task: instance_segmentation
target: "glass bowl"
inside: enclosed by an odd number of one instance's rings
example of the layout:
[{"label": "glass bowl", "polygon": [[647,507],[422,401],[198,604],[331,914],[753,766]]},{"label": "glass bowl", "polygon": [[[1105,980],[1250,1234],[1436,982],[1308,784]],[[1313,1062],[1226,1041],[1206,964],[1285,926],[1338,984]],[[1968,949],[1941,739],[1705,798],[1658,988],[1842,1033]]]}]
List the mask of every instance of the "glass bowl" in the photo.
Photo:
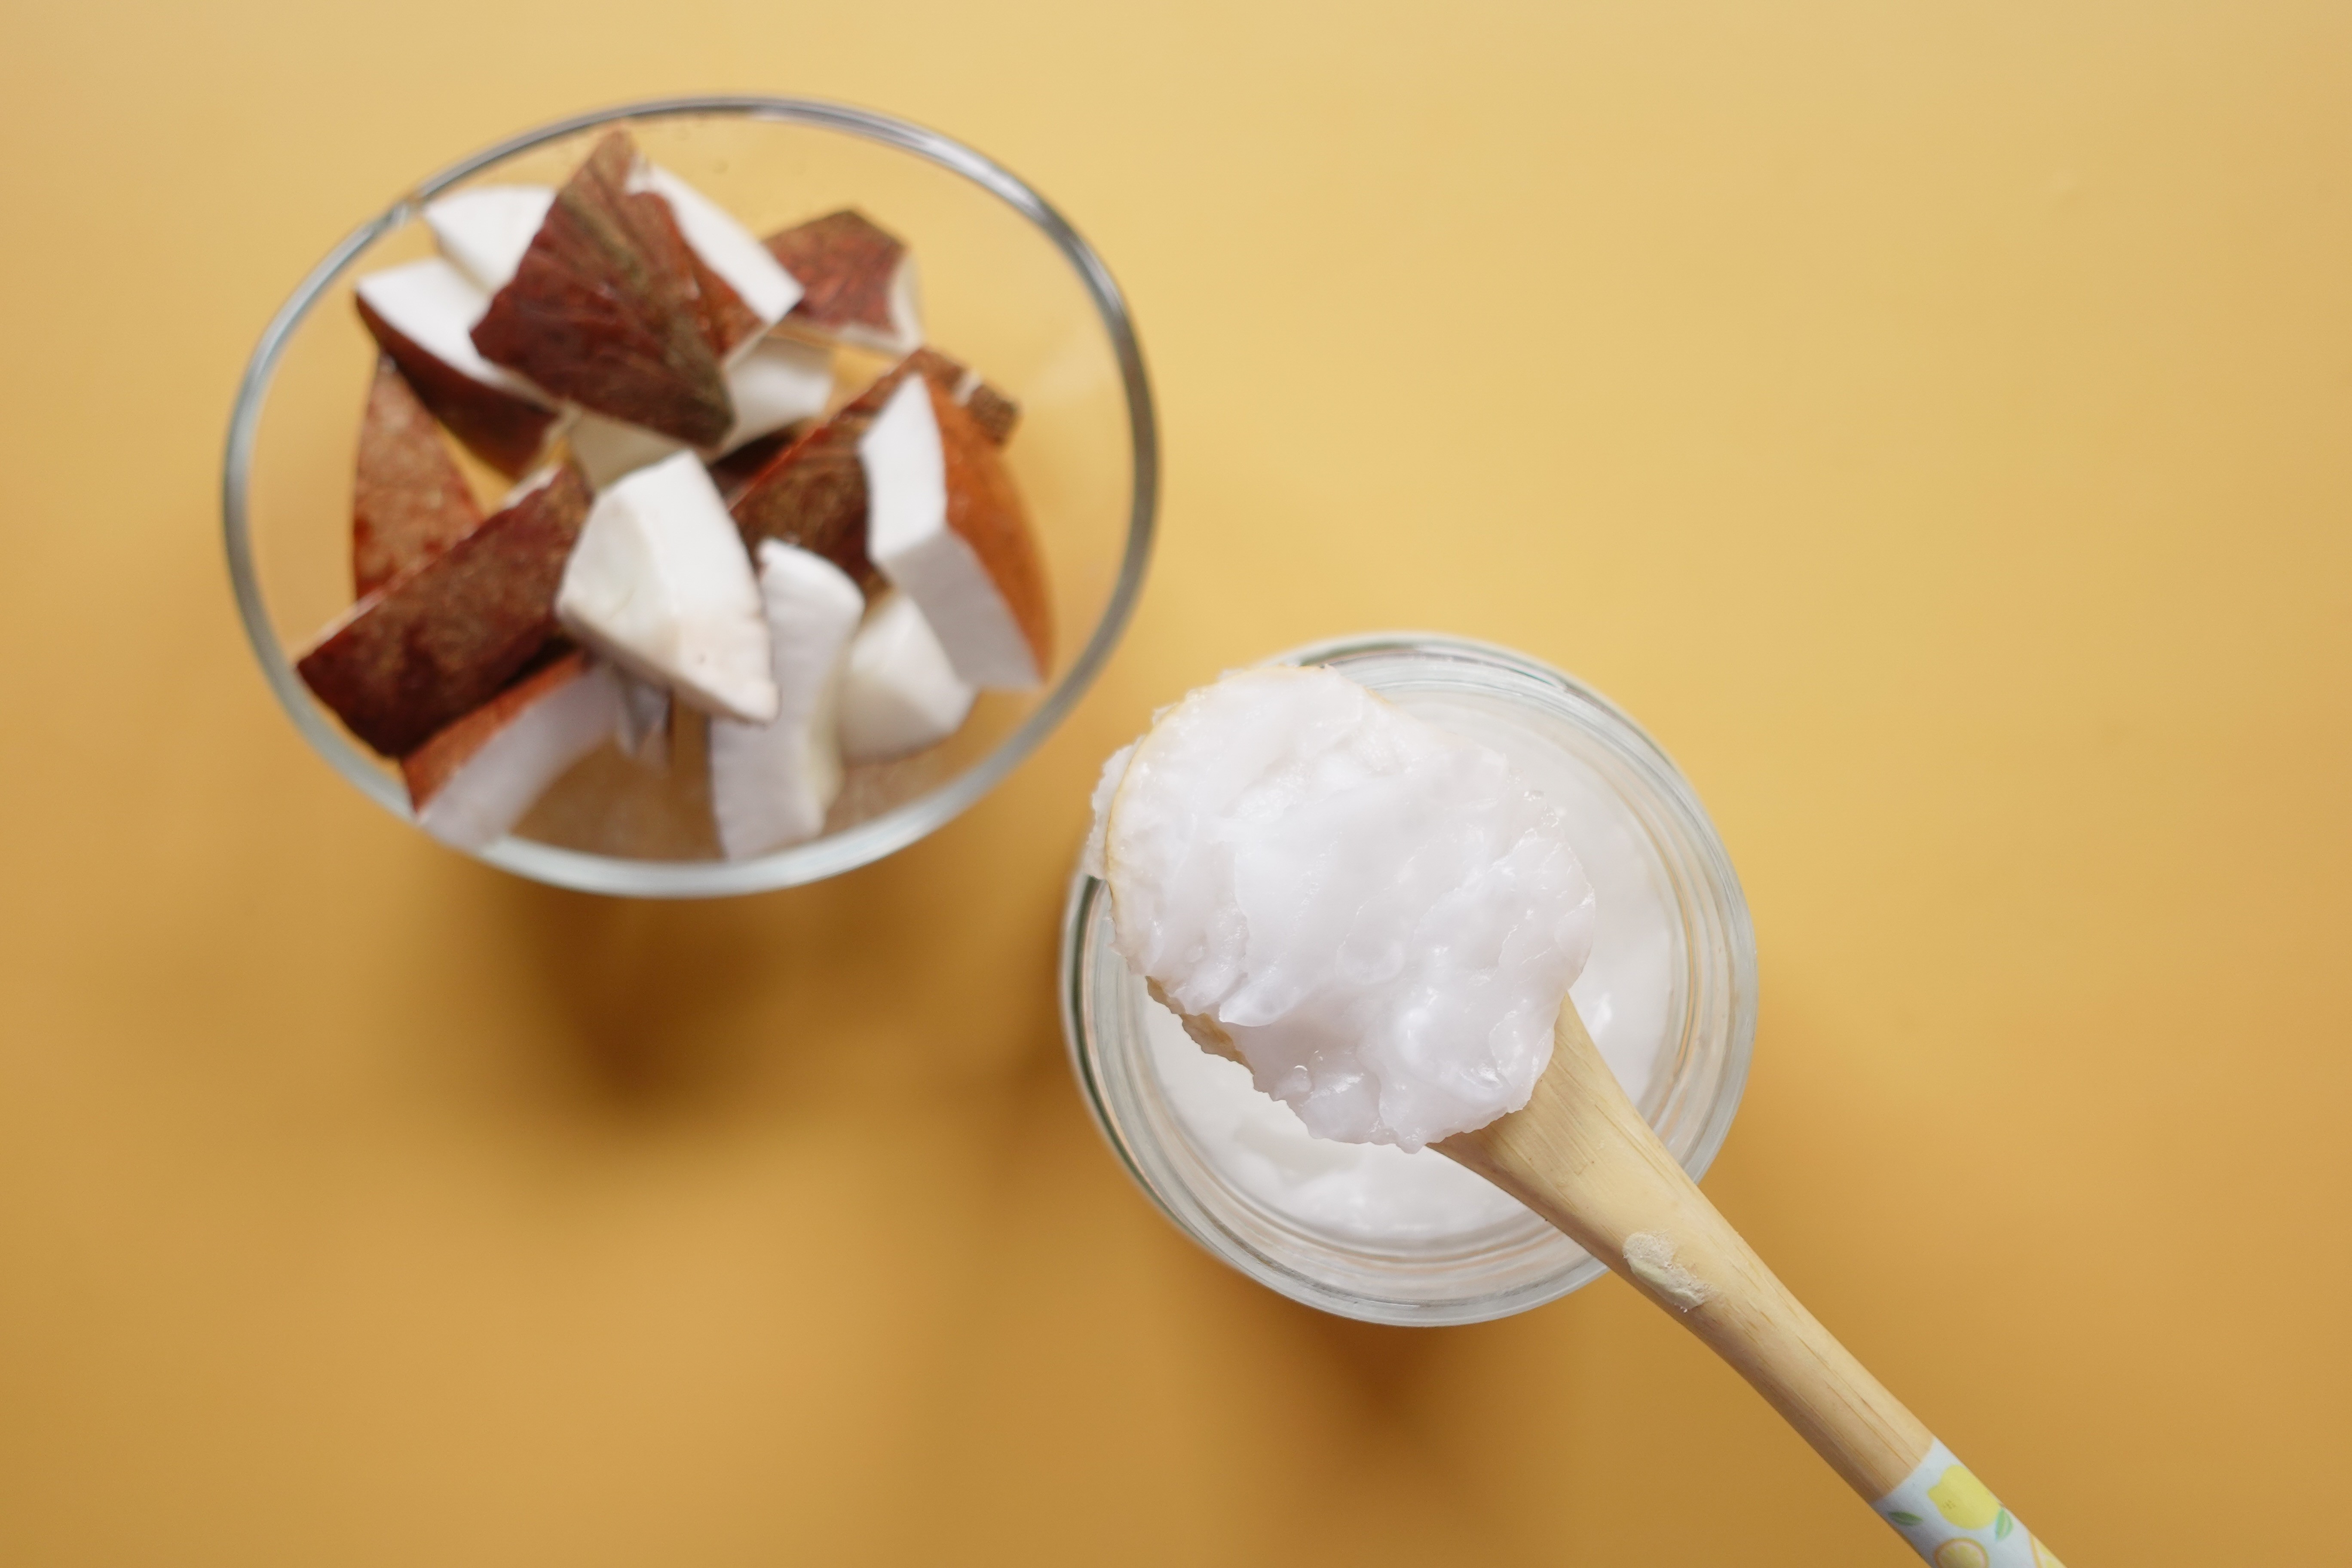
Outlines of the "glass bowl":
[{"label": "glass bowl", "polygon": [[237,605],[263,672],[295,723],[325,759],[369,796],[405,819],[411,813],[396,770],[355,742],[298,679],[289,656],[348,607],[351,486],[359,421],[376,351],[354,313],[351,288],[356,276],[433,253],[420,211],[429,198],[480,183],[561,183],[607,128],[625,123],[648,158],[684,176],[759,233],[852,205],[907,239],[920,268],[927,337],[1019,401],[1023,418],[1004,455],[1027,503],[1052,592],[1056,663],[1037,692],[985,692],[956,737],[912,759],[854,767],[821,837],[763,857],[727,862],[696,835],[690,802],[639,799],[646,790],[692,787],[621,784],[625,763],[608,749],[573,769],[509,836],[479,853],[488,863],[546,882],[604,893],[688,898],[761,890],[828,877],[891,853],[941,826],[992,788],[1067,713],[1124,630],[1148,564],[1157,499],[1159,437],[1138,335],[1115,282],[1087,242],[1031,187],[982,154],[932,132],[870,111],[779,97],[712,97],[646,102],[584,114],[513,137],[434,174],[341,242],[302,283],[264,331],[237,393],[223,482],[226,543]]},{"label": "glass bowl", "polygon": [[[1588,811],[1603,814],[1623,836],[1611,849],[1616,877],[1636,878],[1663,910],[1667,951],[1654,965],[1666,991],[1655,1063],[1634,1101],[1694,1179],[1706,1171],[1727,1136],[1747,1079],[1756,1022],[1757,980],[1753,930],[1735,871],[1696,795],[1664,752],[1622,710],[1565,674],[1509,649],[1433,635],[1392,632],[1313,645],[1268,662],[1327,665],[1431,721],[1501,748],[1545,787],[1584,791]],[[1246,1151],[1219,1151],[1177,1105],[1157,1059],[1175,1025],[1111,945],[1110,905],[1103,882],[1080,873],[1071,887],[1063,933],[1061,1008],[1073,1068],[1097,1124],[1130,1175],[1177,1226],[1213,1255],[1282,1294],[1332,1313],[1395,1325],[1448,1325],[1503,1317],[1556,1299],[1600,1276],[1603,1266],[1530,1212],[1505,1203],[1500,1215],[1445,1234],[1380,1237],[1287,1212],[1244,1175]],[[1601,897],[1593,974],[1612,935],[1608,886],[1587,853]],[[1607,1055],[1611,1042],[1580,984],[1580,1004]]]}]

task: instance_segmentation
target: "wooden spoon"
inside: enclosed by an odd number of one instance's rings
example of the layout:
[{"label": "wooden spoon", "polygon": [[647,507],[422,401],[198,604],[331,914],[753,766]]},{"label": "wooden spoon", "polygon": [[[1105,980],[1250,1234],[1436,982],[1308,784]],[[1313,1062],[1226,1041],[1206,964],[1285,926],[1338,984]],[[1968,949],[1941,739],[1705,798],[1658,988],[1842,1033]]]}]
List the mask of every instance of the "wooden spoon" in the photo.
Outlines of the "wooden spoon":
[{"label": "wooden spoon", "polygon": [[1749,1382],[1849,1484],[1937,1568],[2059,1568],[2056,1557],[2033,1539],[1912,1415],[1782,1285],[1677,1163],[1625,1095],[1570,1001],[1558,1016],[1552,1058],[1524,1109],[1431,1146],[1510,1193],[1681,1321]]}]

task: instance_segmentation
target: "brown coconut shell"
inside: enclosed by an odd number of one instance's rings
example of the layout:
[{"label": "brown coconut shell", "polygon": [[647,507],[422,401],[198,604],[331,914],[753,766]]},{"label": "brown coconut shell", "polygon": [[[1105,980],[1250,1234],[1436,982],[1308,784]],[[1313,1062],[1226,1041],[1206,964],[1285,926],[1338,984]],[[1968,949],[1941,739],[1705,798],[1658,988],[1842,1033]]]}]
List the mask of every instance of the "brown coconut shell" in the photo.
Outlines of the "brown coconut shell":
[{"label": "brown coconut shell", "polygon": [[519,372],[551,394],[696,447],[717,446],[732,427],[733,413],[724,377],[725,354],[760,327],[759,320],[730,287],[703,264],[683,236],[667,201],[656,193],[627,188],[640,158],[625,132],[608,134],[562,188],[512,279],[495,295],[471,336],[484,357]]},{"label": "brown coconut shell", "polygon": [[[868,494],[857,444],[905,377],[919,371],[952,404],[963,396],[969,423],[985,433],[991,426],[969,410],[969,401],[985,385],[963,364],[935,350],[923,347],[898,363],[832,416],[794,440],[742,486],[730,502],[730,510],[751,547],[770,537],[824,555],[869,592],[880,579],[865,549]],[[988,411],[996,416],[999,404],[1017,419],[1017,405],[988,388],[993,395]]]},{"label": "brown coconut shell", "polygon": [[436,555],[479,525],[483,515],[447,447],[436,421],[387,354],[380,357],[362,422],[354,476],[352,559],[355,596],[363,598],[397,576]]},{"label": "brown coconut shell", "polygon": [[568,467],[443,552],[389,582],[336,623],[296,665],[306,684],[364,743],[388,757],[402,757],[492,698],[561,635],[552,607],[566,562],[587,515],[590,493],[576,469]]},{"label": "brown coconut shell", "polygon": [[488,465],[513,479],[535,467],[546,447],[557,411],[539,403],[482,382],[452,366],[393,326],[362,299],[354,300],[360,317],[383,354],[394,362],[423,405],[464,446]]},{"label": "brown coconut shell", "polygon": [[541,700],[587,674],[591,668],[587,654],[574,648],[543,664],[439,731],[400,761],[413,807],[420,812],[458,770],[519,716]]}]

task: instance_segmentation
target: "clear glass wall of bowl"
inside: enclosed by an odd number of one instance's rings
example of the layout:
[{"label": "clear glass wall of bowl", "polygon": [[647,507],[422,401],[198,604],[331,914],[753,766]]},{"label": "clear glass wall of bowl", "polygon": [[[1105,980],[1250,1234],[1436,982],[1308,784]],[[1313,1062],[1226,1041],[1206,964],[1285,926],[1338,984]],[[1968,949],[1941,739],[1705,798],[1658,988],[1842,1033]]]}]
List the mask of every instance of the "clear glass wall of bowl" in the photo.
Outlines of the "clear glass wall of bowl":
[{"label": "clear glass wall of bowl", "polygon": [[[1300,1225],[1231,1180],[1172,1108],[1146,1038],[1148,1011],[1158,1006],[1111,945],[1108,892],[1098,880],[1080,874],[1070,889],[1062,948],[1062,1012],[1075,1073],[1099,1127],[1126,1169],[1177,1226],[1216,1257],[1272,1289],[1324,1310],[1383,1323],[1436,1325],[1496,1319],[1556,1299],[1599,1276],[1602,1266],[1529,1213],[1444,1242],[1378,1245]],[[1722,1146],[1745,1084],[1756,1022],[1756,971],[1752,929],[1736,875],[1704,808],[1667,756],[1621,710],[1564,674],[1505,648],[1429,635],[1388,634],[1314,645],[1273,662],[1328,664],[1410,710],[1434,701],[1456,716],[1532,731],[1622,802],[1646,843],[1654,889],[1664,898],[1675,946],[1663,1066],[1639,1106],[1675,1155],[1696,1177]]]},{"label": "clear glass wall of bowl", "polygon": [[227,552],[239,605],[262,668],[295,721],[326,759],[371,796],[405,817],[406,802],[394,769],[352,740],[293,675],[290,659],[350,604],[350,479],[374,348],[352,310],[356,277],[433,253],[419,211],[430,197],[483,184],[560,184],[608,129],[625,125],[645,151],[762,233],[845,206],[856,206],[907,239],[918,261],[927,337],[1018,400],[1023,420],[1005,453],[1040,542],[1053,597],[1056,653],[1048,685],[1035,693],[986,693],[958,736],[917,758],[856,770],[823,837],[759,858],[730,864],[660,825],[600,817],[590,780],[570,779],[484,858],[525,876],[593,890],[657,896],[726,894],[804,882],[868,862],[931,831],[991,789],[1067,712],[1122,632],[1148,562],[1157,494],[1157,429],[1139,344],[1120,295],[1102,263],[1057,211],[1009,172],[950,139],[884,116],[801,100],[717,97],[626,106],[544,127],[471,157],[427,180],[349,237],[301,284],[257,346],[232,420],[223,496]]}]

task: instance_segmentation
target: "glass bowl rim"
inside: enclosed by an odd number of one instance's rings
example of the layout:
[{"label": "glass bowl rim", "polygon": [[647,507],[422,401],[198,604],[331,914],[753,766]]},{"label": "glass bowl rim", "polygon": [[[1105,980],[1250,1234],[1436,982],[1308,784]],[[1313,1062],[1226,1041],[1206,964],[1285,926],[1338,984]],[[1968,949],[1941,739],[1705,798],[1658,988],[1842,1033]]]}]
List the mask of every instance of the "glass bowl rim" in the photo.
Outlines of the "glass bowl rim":
[{"label": "glass bowl rim", "polygon": [[[1497,668],[1596,710],[1621,731],[1608,740],[1673,805],[1706,866],[1712,892],[1719,905],[1727,959],[1725,1057],[1715,1091],[1690,1152],[1677,1161],[1695,1181],[1704,1178],[1727,1142],[1752,1070],[1759,1007],[1757,955],[1752,913],[1729,852],[1693,784],[1659,742],[1626,710],[1583,680],[1539,658],[1499,644],[1442,632],[1399,629],[1325,638],[1266,657],[1256,666],[1318,665],[1359,656],[1416,654]],[[1069,1065],[1089,1119],[1128,1178],[1181,1235],[1246,1278],[1315,1310],[1365,1321],[1401,1327],[1454,1327],[1514,1316],[1571,1294],[1608,1272],[1591,1254],[1556,1274],[1478,1296],[1440,1302],[1409,1302],[1365,1297],[1294,1269],[1229,1230],[1188,1188],[1179,1202],[1143,1169],[1097,1073],[1098,1036],[1087,1026],[1086,948],[1105,884],[1080,869],[1074,871],[1065,900],[1056,973],[1057,1006]]]},{"label": "glass bowl rim", "polygon": [[248,642],[278,702],[318,753],[362,793],[406,823],[414,820],[398,784],[369,761],[313,704],[268,617],[256,567],[247,502],[259,419],[279,362],[295,331],[363,250],[408,221],[437,194],[513,155],[615,121],[721,117],[777,121],[842,132],[906,152],[962,176],[1010,206],[1045,235],[1080,279],[1110,340],[1127,406],[1132,472],[1127,537],[1111,595],[1076,658],[1022,724],[971,766],[927,793],[848,828],[765,856],[740,861],[635,861],[507,837],[476,854],[490,865],[535,880],[583,891],[638,897],[698,898],[766,891],[837,875],[901,849],[950,821],[992,789],[1060,723],[1098,674],[1131,616],[1150,562],[1159,500],[1160,458],[1156,413],[1138,334],[1122,293],[1100,258],[1055,207],[1019,177],[979,152],[924,126],[871,110],[818,100],[758,95],[708,95],[648,100],[593,110],[518,133],[438,170],[348,235],[303,279],[266,326],[238,384],[227,434],[222,487],[223,530],[231,583]]}]

